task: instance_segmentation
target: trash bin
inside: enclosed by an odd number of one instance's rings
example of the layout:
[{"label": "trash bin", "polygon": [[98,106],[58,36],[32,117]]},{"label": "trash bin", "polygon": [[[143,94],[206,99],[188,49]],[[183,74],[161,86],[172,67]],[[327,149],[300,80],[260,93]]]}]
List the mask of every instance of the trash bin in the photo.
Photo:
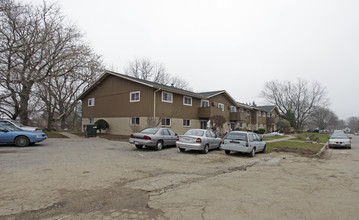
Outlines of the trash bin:
[{"label": "trash bin", "polygon": [[97,129],[97,125],[93,124],[87,124],[89,125],[85,125],[85,136],[88,137],[96,137]]}]

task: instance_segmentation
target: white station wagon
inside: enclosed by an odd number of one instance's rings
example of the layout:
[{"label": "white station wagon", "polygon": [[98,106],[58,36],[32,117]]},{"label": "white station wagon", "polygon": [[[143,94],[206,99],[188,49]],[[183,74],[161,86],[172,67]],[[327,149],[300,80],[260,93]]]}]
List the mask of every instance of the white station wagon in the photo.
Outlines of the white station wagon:
[{"label": "white station wagon", "polygon": [[224,137],[223,142],[221,146],[221,149],[225,151],[226,154],[230,154],[231,151],[236,152],[249,153],[250,157],[254,157],[256,152],[265,152],[266,146],[266,142],[261,139],[257,134],[252,132],[238,131],[231,131]]}]

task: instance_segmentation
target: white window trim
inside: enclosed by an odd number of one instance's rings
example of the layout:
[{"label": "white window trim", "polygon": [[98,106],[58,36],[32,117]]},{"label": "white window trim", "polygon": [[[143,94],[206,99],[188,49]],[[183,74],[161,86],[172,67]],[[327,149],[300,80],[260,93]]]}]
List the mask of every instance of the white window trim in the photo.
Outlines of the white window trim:
[{"label": "white window trim", "polygon": [[[171,118],[162,118],[161,121],[161,126],[171,127],[172,126],[172,122]],[[162,122],[163,119],[169,119],[170,120],[170,124],[168,125],[163,125]]]},{"label": "white window trim", "polygon": [[[162,102],[173,103],[173,93],[167,92],[162,91],[162,98],[161,96]],[[163,99],[163,95],[164,93],[171,94],[172,99],[170,100],[172,101],[165,100]]]},{"label": "white window trim", "polygon": [[246,110],[247,115],[250,115],[250,111],[248,110]]},{"label": "white window trim", "polygon": [[[237,108],[234,106],[230,106],[230,111],[232,112],[237,112]],[[234,110],[235,111],[233,111],[233,110]]]},{"label": "white window trim", "polygon": [[[188,106],[192,106],[192,98],[193,97],[183,96],[183,105]],[[189,104],[185,103],[185,99],[188,98],[191,100],[191,103]]]},{"label": "white window trim", "polygon": [[[95,106],[95,98],[89,98],[88,101],[88,107],[92,107]],[[92,105],[90,105],[90,101],[92,101]]]},{"label": "white window trim", "polygon": [[[183,119],[183,122],[186,120],[190,121],[189,122],[189,126],[185,125],[187,126],[183,125],[183,127],[191,127],[191,120],[190,119]],[[183,124],[184,123],[182,123],[182,124]]]},{"label": "white window trim", "polygon": [[[130,92],[130,102],[139,102],[141,98],[140,97],[140,91],[133,91],[135,92]],[[137,94],[135,93],[139,93],[139,100],[132,100],[132,94]]]},{"label": "white window trim", "polygon": [[[222,109],[223,112],[224,110],[224,104],[222,103],[218,103],[218,108]],[[223,108],[219,107],[222,106],[223,106]]]},{"label": "white window trim", "polygon": [[201,100],[201,106],[202,108],[202,103],[205,102],[206,102],[208,107],[209,107],[209,100]]},{"label": "white window trim", "polygon": [[261,116],[261,112],[259,110],[258,112],[258,116]]},{"label": "white window trim", "polygon": [[[130,125],[137,126],[141,125],[140,124],[140,118],[138,117],[130,117]],[[138,118],[139,120],[139,124],[133,124],[132,121],[133,118]]]}]

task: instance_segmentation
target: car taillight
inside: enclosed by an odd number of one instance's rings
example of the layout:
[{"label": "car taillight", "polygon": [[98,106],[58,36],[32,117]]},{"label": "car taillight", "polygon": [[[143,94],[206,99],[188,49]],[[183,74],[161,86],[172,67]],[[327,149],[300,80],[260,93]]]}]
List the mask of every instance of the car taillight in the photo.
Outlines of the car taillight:
[{"label": "car taillight", "polygon": [[151,140],[152,139],[148,136],[144,136],[143,139],[147,140]]},{"label": "car taillight", "polygon": [[246,141],[246,147],[248,147],[248,141]]},{"label": "car taillight", "polygon": [[201,138],[197,138],[196,141],[196,143],[201,143]]},{"label": "car taillight", "polygon": [[131,133],[130,138],[134,138],[134,135],[132,134]]},{"label": "car taillight", "polygon": [[179,141],[179,136],[177,136],[176,141]]},{"label": "car taillight", "polygon": [[224,144],[224,140],[223,138],[222,144]]}]

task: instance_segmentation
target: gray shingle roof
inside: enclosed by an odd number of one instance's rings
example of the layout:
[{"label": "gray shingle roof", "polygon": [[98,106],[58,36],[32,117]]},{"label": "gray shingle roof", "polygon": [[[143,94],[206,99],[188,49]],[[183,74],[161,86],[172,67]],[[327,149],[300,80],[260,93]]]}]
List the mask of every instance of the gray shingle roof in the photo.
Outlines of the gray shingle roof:
[{"label": "gray shingle roof", "polygon": [[277,106],[271,105],[267,105],[269,106],[257,106],[257,108],[263,111],[270,112]]}]

